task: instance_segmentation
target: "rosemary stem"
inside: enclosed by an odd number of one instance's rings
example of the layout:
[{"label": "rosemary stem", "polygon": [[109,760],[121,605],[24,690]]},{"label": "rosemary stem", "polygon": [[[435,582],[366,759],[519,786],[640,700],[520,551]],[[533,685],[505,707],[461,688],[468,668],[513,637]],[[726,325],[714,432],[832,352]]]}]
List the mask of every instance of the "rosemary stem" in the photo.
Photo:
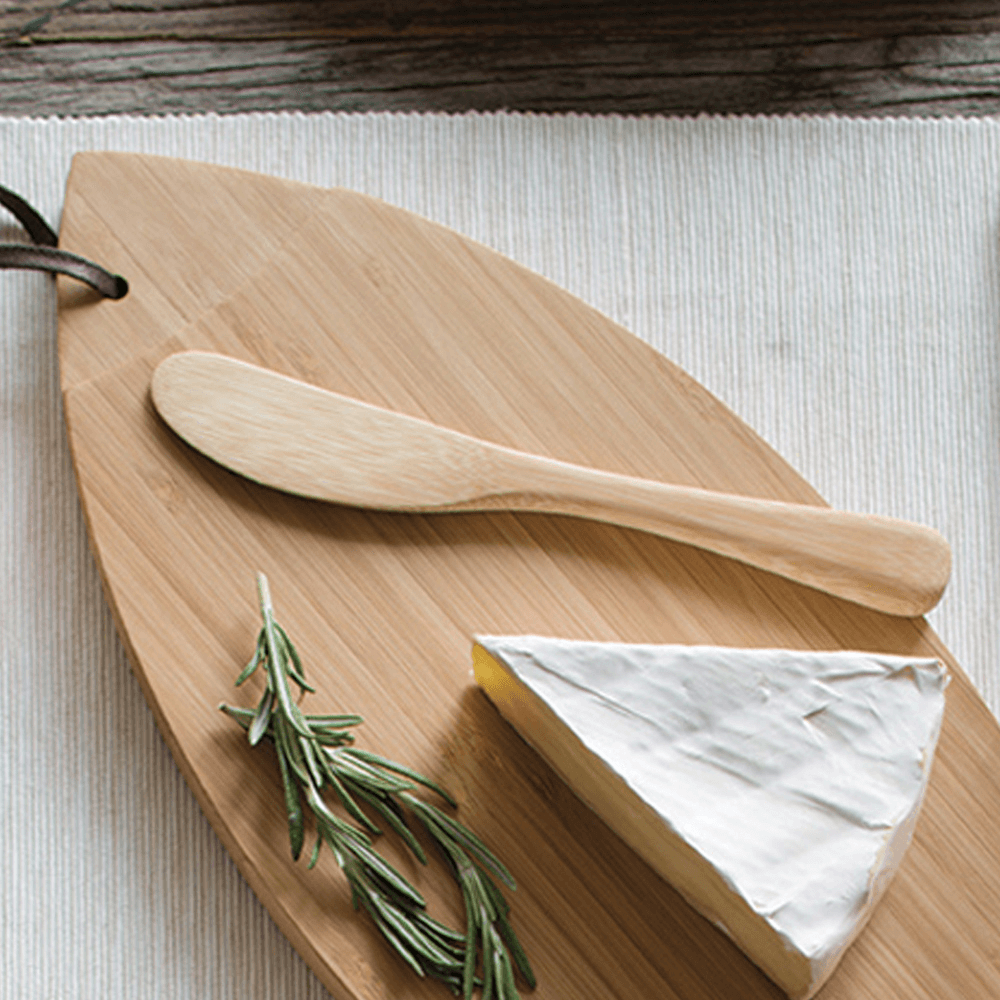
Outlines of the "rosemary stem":
[{"label": "rosemary stem", "polygon": [[[254,655],[237,680],[237,687],[263,666],[268,685],[255,710],[220,706],[246,730],[252,745],[267,737],[274,744],[282,780],[293,859],[300,857],[304,833],[303,799],[316,820],[317,838],[308,867],[315,865],[322,842],[328,844],[350,884],[353,902],[367,911],[386,940],[419,975],[436,977],[469,1000],[475,986],[482,986],[484,1000],[517,1000],[512,970],[515,965],[529,987],[534,987],[534,974],[506,916],[509,907],[489,872],[514,890],[514,881],[503,865],[474,833],[438,806],[412,795],[417,784],[442,797],[452,808],[457,805],[448,792],[423,775],[373,752],[342,745],[354,739],[344,728],[362,723],[361,717],[350,715],[304,715],[293,699],[291,687],[293,680],[303,694],[309,690],[299,653],[275,618],[267,576],[256,574],[262,626]],[[427,863],[423,850],[406,823],[404,809],[419,821],[441,850],[461,890],[466,912],[465,934],[455,932],[426,913],[422,895],[373,848],[371,837],[380,832],[354,800],[354,795],[381,814],[421,862]],[[334,814],[323,795],[325,788],[339,800],[349,819]]]},{"label": "rosemary stem", "polygon": [[257,575],[257,584],[260,610],[263,618],[273,616],[273,606],[267,576],[260,571]]}]

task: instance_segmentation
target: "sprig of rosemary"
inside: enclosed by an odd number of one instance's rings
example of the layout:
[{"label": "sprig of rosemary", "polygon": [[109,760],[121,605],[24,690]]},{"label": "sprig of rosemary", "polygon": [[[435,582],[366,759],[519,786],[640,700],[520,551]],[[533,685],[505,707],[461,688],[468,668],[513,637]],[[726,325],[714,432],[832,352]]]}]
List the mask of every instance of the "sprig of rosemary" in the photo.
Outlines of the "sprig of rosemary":
[{"label": "sprig of rosemary", "polygon": [[[284,791],[292,856],[298,860],[306,837],[303,799],[314,819],[316,838],[308,866],[315,866],[323,843],[327,844],[350,884],[355,909],[363,907],[386,939],[418,975],[440,979],[468,1000],[476,987],[482,987],[482,1000],[516,1000],[515,967],[530,988],[536,986],[533,971],[508,919],[509,907],[493,876],[513,891],[516,887],[510,873],[478,837],[439,807],[412,794],[420,786],[433,791],[454,808],[455,802],[443,788],[413,770],[354,746],[351,729],[364,721],[357,715],[306,715],[293,697],[292,682],[302,693],[315,691],[306,681],[302,660],[285,631],[275,620],[267,579],[258,573],[258,590],[262,623],[253,656],[235,682],[238,687],[260,668],[265,672],[266,687],[256,709],[219,706],[246,730],[251,746],[268,739],[275,748]],[[461,889],[466,915],[465,933],[461,935],[428,914],[422,895],[372,848],[372,838],[382,831],[362,808],[364,804],[402,838],[416,857],[426,865],[426,854],[406,823],[407,811],[418,819],[439,850]],[[323,795],[331,789],[353,823],[332,811]]]}]

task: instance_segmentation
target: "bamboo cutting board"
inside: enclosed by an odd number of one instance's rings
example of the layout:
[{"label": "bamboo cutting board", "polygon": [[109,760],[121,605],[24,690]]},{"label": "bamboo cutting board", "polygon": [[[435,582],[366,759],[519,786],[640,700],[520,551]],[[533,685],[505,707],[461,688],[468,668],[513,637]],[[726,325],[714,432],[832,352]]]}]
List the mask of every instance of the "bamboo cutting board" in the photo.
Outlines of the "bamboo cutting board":
[{"label": "bamboo cutting board", "polygon": [[[539,998],[774,998],[779,990],[608,831],[501,719],[470,677],[470,646],[473,633],[538,633],[599,640],[864,649],[944,658],[954,675],[925,811],[902,869],[868,927],[820,995],[826,1000],[999,996],[1000,988],[1000,728],[927,622],[885,616],[701,550],[608,525],[541,514],[401,515],[337,507],[280,494],[226,472],[178,441],[151,409],[149,379],[158,361],[179,349],[211,349],[510,447],[622,473],[775,499],[821,504],[816,492],[728,410],[668,360],[567,293],[477,243],[368,197],[178,160],[91,152],[75,158],[66,196],[60,243],[127,276],[133,291],[117,303],[60,278],[60,359],[66,418],[83,505],[109,602],[136,674],[175,759],[219,836],[274,919],[333,995],[338,998],[443,997],[445,986],[417,980],[351,906],[345,883],[329,855],[312,872],[290,860],[278,772],[268,751],[252,750],[218,703],[255,704],[261,688],[232,689],[257,633],[254,573],[267,573],[279,618],[297,641],[318,692],[305,703],[312,712],[358,711],[367,718],[358,742],[426,772],[454,792],[461,816],[507,863],[518,881],[511,917],[536,967]],[[456,925],[461,901],[441,867],[419,868],[385,837],[380,846],[428,897],[431,911]]]}]

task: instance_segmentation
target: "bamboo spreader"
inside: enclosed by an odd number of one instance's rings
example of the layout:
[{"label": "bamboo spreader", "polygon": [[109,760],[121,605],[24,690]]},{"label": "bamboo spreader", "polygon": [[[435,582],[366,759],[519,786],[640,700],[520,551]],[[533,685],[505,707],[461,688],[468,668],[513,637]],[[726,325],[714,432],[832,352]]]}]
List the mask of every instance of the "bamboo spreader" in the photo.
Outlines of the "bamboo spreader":
[{"label": "bamboo spreader", "polygon": [[172,355],[159,364],[152,378],[152,397],[159,413],[186,441],[221,464],[257,482],[306,497],[375,509],[429,513],[505,510],[575,515],[650,532],[716,552],[888,613],[916,616],[930,610],[939,600],[950,573],[951,551],[939,532],[898,519],[838,511],[825,507],[746,497],[620,475],[494,445],[420,419],[386,410],[223,355],[193,351]]}]

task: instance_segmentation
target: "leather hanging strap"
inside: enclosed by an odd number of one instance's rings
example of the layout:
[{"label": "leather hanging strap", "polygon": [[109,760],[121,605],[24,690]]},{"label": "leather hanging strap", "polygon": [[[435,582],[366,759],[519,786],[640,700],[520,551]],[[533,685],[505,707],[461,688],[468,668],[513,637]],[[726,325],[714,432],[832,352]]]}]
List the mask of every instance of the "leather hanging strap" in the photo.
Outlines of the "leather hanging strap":
[{"label": "leather hanging strap", "polygon": [[33,208],[15,193],[0,185],[0,204],[11,212],[25,228],[35,244],[13,243],[0,243],[0,269],[31,269],[64,274],[86,283],[107,298],[120,299],[128,292],[128,283],[124,278],[83,257],[57,248],[58,235]]}]

